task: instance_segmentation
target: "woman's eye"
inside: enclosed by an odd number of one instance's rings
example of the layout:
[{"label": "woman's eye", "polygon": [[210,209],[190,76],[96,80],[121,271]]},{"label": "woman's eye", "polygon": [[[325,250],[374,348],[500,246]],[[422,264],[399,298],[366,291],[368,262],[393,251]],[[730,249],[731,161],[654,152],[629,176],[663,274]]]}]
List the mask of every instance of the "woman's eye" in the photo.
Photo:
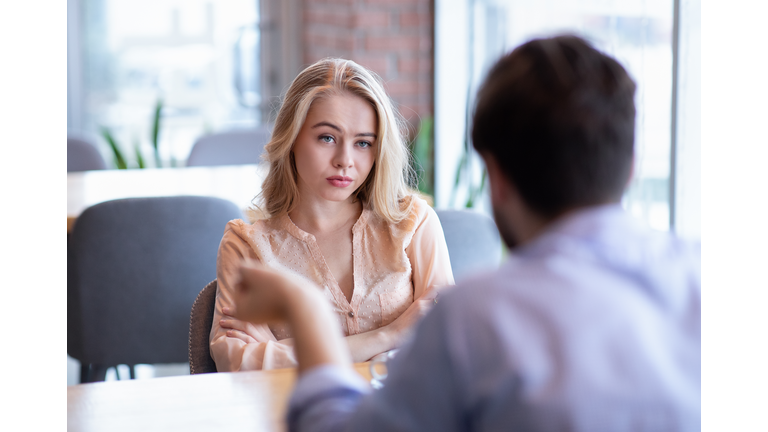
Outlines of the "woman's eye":
[{"label": "woman's eye", "polygon": [[322,136],[321,135],[320,140],[327,143],[330,143],[334,141],[334,138],[331,136]]},{"label": "woman's eye", "polygon": [[360,141],[362,142],[358,142],[357,144],[359,147],[366,148],[370,147],[373,145],[369,142],[365,141]]}]

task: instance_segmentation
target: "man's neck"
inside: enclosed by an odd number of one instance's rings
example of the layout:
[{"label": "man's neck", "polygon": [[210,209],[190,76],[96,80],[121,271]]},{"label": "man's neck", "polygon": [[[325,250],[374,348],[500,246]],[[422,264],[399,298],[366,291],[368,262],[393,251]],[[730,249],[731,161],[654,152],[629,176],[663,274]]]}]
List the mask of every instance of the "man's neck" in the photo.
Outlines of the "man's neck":
[{"label": "man's neck", "polygon": [[[546,217],[535,211],[525,204],[518,202],[517,205],[507,205],[499,212],[495,213],[495,218],[500,231],[508,247],[515,248],[528,244],[538,238],[558,222],[568,217],[579,209],[577,208],[567,210],[554,217]],[[501,220],[504,225],[499,224]]]}]

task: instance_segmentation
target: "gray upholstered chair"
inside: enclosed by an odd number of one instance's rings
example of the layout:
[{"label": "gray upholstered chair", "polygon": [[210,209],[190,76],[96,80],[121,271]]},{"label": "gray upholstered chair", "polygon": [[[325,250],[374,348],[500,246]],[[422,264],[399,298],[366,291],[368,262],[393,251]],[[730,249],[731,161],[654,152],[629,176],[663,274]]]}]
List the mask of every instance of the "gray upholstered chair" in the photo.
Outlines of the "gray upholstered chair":
[{"label": "gray upholstered chair", "polygon": [[212,328],[217,286],[217,280],[213,280],[202,289],[192,305],[190,316],[189,337],[189,352],[190,374],[196,374],[217,372],[216,365],[210,354],[209,336]]},{"label": "gray upholstered chair", "polygon": [[107,368],[121,363],[131,366],[138,364],[185,363],[188,359],[188,328],[190,310],[200,287],[215,278],[217,250],[227,222],[242,217],[242,212],[235,204],[218,198],[189,196],[122,199],[101,203],[88,208],[78,218],[71,233],[68,267],[68,354],[81,362],[81,382],[102,381]]},{"label": "gray upholstered chair", "polygon": [[444,231],[454,277],[457,281],[465,276],[475,272],[496,268],[500,264],[502,253],[500,237],[495,223],[491,217],[478,212],[467,210],[436,210]]},{"label": "gray upholstered chair", "polygon": [[72,137],[67,137],[67,172],[71,172],[93,170],[100,170],[107,169],[106,162],[96,147],[92,144],[84,139]]},{"label": "gray upholstered chair", "polygon": [[268,142],[271,132],[270,126],[262,126],[254,129],[224,132],[207,135],[198,139],[194,145],[187,160],[187,166],[213,166],[226,165],[257,164],[261,162],[261,156],[264,145]]}]

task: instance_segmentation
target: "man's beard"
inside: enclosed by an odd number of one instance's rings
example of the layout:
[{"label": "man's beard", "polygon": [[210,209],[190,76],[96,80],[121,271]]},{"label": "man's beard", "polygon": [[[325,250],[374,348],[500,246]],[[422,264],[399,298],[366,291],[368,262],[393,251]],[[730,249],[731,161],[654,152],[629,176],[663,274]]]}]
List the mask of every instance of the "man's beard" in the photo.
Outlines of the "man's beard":
[{"label": "man's beard", "polygon": [[493,213],[494,219],[496,223],[497,228],[502,239],[510,251],[515,249],[519,244],[518,240],[513,233],[506,222],[505,218],[497,208],[493,205]]}]

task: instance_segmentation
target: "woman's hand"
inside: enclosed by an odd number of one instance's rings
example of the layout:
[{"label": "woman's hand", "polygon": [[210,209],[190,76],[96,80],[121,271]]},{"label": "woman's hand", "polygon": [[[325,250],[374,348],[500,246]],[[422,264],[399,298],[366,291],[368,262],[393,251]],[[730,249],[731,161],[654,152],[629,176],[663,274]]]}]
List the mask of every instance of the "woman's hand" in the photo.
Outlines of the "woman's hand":
[{"label": "woman's hand", "polygon": [[231,314],[230,308],[224,306],[223,311],[224,315],[219,324],[223,328],[227,329],[226,334],[227,337],[239,339],[247,343],[257,343],[258,341],[252,337],[246,332],[250,324],[246,322],[236,319]]},{"label": "woman's hand", "polygon": [[426,315],[437,302],[438,292],[436,289],[432,289],[413,302],[398,318],[386,326],[386,330],[393,339],[394,347],[399,346],[400,341],[412,331],[414,326],[422,317]]}]

